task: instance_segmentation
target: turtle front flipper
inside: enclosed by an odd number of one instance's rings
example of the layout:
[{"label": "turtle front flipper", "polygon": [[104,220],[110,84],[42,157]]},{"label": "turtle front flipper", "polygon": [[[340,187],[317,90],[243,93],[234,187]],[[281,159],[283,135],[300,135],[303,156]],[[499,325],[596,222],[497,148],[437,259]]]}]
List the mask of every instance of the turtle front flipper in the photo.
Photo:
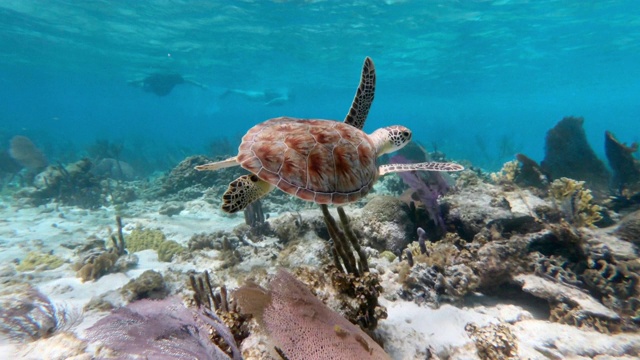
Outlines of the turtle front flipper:
[{"label": "turtle front flipper", "polygon": [[264,196],[274,188],[274,186],[267,182],[260,179],[254,174],[249,175],[244,175],[232,181],[223,196],[223,201],[222,210],[228,213],[233,213],[245,209],[248,205]]},{"label": "turtle front flipper", "polygon": [[373,62],[370,57],[366,57],[362,68],[361,79],[351,106],[344,122],[359,129],[363,129],[364,124],[372,103],[374,99],[376,78],[375,69]]},{"label": "turtle front flipper", "polygon": [[201,165],[195,166],[195,169],[199,171],[213,171],[218,170],[224,168],[231,167],[239,165],[239,164],[236,159],[236,157],[232,157],[221,161],[209,163]]},{"label": "turtle front flipper", "polygon": [[391,164],[381,165],[379,168],[379,174],[380,176],[384,175],[388,173],[397,172],[420,171],[427,171],[450,172],[455,172],[464,170],[463,166],[455,163],[441,162],[422,162],[424,163],[402,164]]}]

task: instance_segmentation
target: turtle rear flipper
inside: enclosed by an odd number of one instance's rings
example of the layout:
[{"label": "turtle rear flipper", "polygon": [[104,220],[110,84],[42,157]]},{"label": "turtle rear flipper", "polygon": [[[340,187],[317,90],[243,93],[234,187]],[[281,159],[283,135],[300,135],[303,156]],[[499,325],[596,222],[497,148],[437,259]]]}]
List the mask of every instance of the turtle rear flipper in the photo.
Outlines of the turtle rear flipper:
[{"label": "turtle rear flipper", "polygon": [[439,162],[422,162],[424,163],[402,164],[391,164],[381,165],[379,168],[379,174],[380,176],[384,175],[388,173],[397,172],[420,171],[456,172],[464,170],[463,166],[455,163]]},{"label": "turtle rear flipper", "polygon": [[345,123],[362,130],[372,103],[374,99],[376,79],[375,68],[372,60],[367,56],[363,65],[360,82],[348,113],[344,121]]},{"label": "turtle rear flipper", "polygon": [[223,195],[223,201],[222,210],[228,213],[234,213],[244,209],[251,203],[259,199],[272,190],[274,186],[267,182],[262,180],[252,173],[251,175],[244,175],[236,179],[230,183],[228,188]]}]

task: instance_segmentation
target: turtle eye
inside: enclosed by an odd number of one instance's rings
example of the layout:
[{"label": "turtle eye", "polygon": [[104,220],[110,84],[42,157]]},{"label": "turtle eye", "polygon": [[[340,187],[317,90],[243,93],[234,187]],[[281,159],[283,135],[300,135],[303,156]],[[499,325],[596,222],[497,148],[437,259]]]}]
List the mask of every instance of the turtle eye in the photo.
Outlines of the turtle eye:
[{"label": "turtle eye", "polygon": [[401,134],[406,138],[410,137],[410,133],[407,131],[405,131]]}]

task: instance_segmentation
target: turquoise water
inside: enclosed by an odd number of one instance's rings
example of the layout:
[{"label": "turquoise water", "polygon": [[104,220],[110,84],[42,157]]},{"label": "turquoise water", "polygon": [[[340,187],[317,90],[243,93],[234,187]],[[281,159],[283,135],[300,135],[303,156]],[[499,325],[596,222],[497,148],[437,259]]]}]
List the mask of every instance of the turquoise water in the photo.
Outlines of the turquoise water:
[{"label": "turquoise water", "polygon": [[[431,150],[436,147],[455,160],[467,160],[493,171],[519,151],[542,160],[545,132],[565,115],[584,116],[586,133],[595,151],[603,158],[604,130],[610,130],[623,142],[637,141],[640,85],[640,1],[392,1],[68,1],[1,0],[0,9],[0,144],[4,149],[13,135],[26,135],[42,148],[49,160],[71,161],[86,155],[90,146],[100,139],[124,145],[122,160],[142,165],[140,171],[166,170],[190,154],[212,154],[210,144],[224,138],[235,144],[244,131],[256,123],[280,115],[343,120],[352,98],[364,56],[371,56],[376,64],[378,83],[376,98],[365,131],[398,122],[413,129],[414,138]],[[176,73],[207,87],[179,84],[167,96],[158,96],[127,83],[154,73]],[[236,94],[222,96],[230,89],[259,92],[272,91],[287,98],[277,104],[252,101]]]}]

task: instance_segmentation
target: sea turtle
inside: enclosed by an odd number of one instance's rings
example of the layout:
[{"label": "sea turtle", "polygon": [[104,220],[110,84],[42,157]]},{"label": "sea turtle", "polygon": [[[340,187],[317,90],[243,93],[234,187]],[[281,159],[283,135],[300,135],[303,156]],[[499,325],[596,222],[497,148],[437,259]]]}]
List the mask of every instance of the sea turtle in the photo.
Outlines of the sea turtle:
[{"label": "sea turtle", "polygon": [[298,198],[320,204],[341,204],[355,201],[366,195],[379,177],[391,172],[414,171],[461,171],[464,167],[454,163],[430,162],[411,164],[398,164],[376,165],[376,158],[383,154],[399,150],[411,140],[411,131],[404,126],[396,125],[379,129],[368,135],[362,129],[374,97],[375,85],[375,69],[372,60],[367,57],[364,63],[359,87],[344,122],[329,120],[282,117],[270,119],[251,128],[242,139],[238,155],[222,161],[196,166],[196,170],[215,170],[239,165],[252,173],[233,180],[223,196],[222,211],[233,213],[242,210],[249,204],[265,195],[275,187]]}]

